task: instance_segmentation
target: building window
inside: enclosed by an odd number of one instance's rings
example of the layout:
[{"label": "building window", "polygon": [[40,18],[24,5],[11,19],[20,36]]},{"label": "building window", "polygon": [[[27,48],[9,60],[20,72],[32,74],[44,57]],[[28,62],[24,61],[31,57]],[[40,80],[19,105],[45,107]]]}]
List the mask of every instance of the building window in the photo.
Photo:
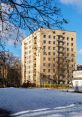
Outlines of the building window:
[{"label": "building window", "polygon": [[31,56],[27,56],[29,57],[30,60],[31,58]]},{"label": "building window", "polygon": [[29,46],[30,49],[32,46]]},{"label": "building window", "polygon": [[67,51],[69,51],[69,48],[67,48]]},{"label": "building window", "polygon": [[51,55],[51,52],[48,52],[48,55]]},{"label": "building window", "polygon": [[69,37],[67,37],[67,40],[69,40]]},{"label": "building window", "polygon": [[51,44],[51,41],[47,42],[50,44]]},{"label": "building window", "polygon": [[29,50],[29,53],[31,53],[31,50]]},{"label": "building window", "polygon": [[50,58],[47,59],[50,61]]},{"label": "building window", "polygon": [[47,52],[43,51],[43,55],[46,55],[46,53]]},{"label": "building window", "polygon": [[24,48],[26,50],[29,48],[25,45]]},{"label": "building window", "polygon": [[46,43],[46,40],[43,40],[43,43]]},{"label": "building window", "polygon": [[55,58],[52,59],[55,61]]},{"label": "building window", "polygon": [[53,50],[55,50],[55,47],[53,47]]},{"label": "building window", "polygon": [[71,38],[71,41],[73,41],[73,38]]},{"label": "building window", "polygon": [[50,72],[50,69],[48,69],[48,72]]},{"label": "building window", "polygon": [[53,39],[55,39],[55,36],[53,36]]},{"label": "building window", "polygon": [[62,37],[64,41],[65,38],[66,37]]},{"label": "building window", "polygon": [[31,63],[31,60],[29,60],[29,63]]},{"label": "building window", "polygon": [[25,42],[24,45],[26,46],[28,43]]},{"label": "building window", "polygon": [[71,61],[73,62],[73,57]]},{"label": "building window", "polygon": [[43,49],[46,49],[46,46],[43,46]]},{"label": "building window", "polygon": [[37,36],[35,36],[34,39],[37,39]]},{"label": "building window", "polygon": [[69,44],[70,43],[67,43],[67,47]]},{"label": "building window", "polygon": [[49,45],[48,49],[50,50],[51,47]]},{"label": "building window", "polygon": [[71,54],[72,57],[74,57],[74,54]]},{"label": "building window", "polygon": [[45,69],[43,69],[43,72],[45,72]]},{"label": "building window", "polygon": [[[50,78],[50,75],[48,75],[48,78]],[[49,81],[48,82],[49,84]]]},{"label": "building window", "polygon": [[69,53],[67,53],[67,56],[69,56]]},{"label": "building window", "polygon": [[48,63],[49,68],[50,67],[50,63]]},{"label": "building window", "polygon": [[71,46],[73,46],[73,43],[71,43]]},{"label": "building window", "polygon": [[43,60],[46,60],[45,56],[44,58],[43,56]]},{"label": "building window", "polygon": [[51,35],[47,36],[50,38],[51,38]]},{"label": "building window", "polygon": [[35,42],[34,40],[34,44],[37,44],[36,40]]},{"label": "building window", "polygon": [[53,31],[53,34],[55,34],[55,31]]},{"label": "building window", "polygon": [[47,64],[43,63],[43,67],[44,66]]},{"label": "building window", "polygon": [[34,67],[36,67],[36,64],[34,64]]},{"label": "building window", "polygon": [[27,52],[25,50],[24,54],[26,55]]},{"label": "building window", "polygon": [[73,51],[73,48],[71,48],[71,51]]},{"label": "building window", "polygon": [[53,44],[55,44],[55,41],[53,41]]},{"label": "building window", "polygon": [[55,55],[55,52],[53,52],[53,55]]},{"label": "building window", "polygon": [[53,72],[55,72],[55,69],[53,69]]},{"label": "building window", "polygon": [[46,35],[43,35],[44,38],[46,38]]},{"label": "building window", "polygon": [[31,39],[29,42],[30,45],[31,41]]}]

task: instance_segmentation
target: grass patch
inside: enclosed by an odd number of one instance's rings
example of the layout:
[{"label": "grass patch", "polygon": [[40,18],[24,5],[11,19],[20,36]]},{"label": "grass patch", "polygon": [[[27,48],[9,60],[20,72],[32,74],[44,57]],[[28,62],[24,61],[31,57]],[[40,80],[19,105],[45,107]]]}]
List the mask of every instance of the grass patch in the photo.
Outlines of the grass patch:
[{"label": "grass patch", "polygon": [[44,84],[42,85],[41,86],[41,87],[48,88],[61,89],[67,89],[72,88],[68,85],[64,84]]}]

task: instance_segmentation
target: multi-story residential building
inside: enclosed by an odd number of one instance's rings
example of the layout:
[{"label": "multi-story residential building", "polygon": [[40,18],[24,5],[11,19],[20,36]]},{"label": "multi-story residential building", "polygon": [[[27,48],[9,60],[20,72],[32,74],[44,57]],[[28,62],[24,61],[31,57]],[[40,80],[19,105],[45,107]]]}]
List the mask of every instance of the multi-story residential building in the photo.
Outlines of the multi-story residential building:
[{"label": "multi-story residential building", "polygon": [[27,38],[23,39],[22,44],[22,83],[29,81],[36,84],[37,85],[39,85],[47,83],[68,83],[71,81],[72,77],[72,73],[75,67],[76,61],[76,32],[73,32],[61,30],[54,30],[42,28],[40,29],[39,29],[29,36]]}]

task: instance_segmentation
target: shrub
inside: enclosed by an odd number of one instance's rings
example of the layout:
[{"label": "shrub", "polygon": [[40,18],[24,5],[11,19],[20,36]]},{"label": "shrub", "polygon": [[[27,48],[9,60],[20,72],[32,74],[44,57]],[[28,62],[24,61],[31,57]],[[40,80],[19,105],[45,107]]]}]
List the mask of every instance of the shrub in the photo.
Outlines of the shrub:
[{"label": "shrub", "polygon": [[37,85],[35,83],[31,83],[30,81],[25,82],[27,83],[23,83],[22,87],[26,88],[31,87],[35,87]]}]

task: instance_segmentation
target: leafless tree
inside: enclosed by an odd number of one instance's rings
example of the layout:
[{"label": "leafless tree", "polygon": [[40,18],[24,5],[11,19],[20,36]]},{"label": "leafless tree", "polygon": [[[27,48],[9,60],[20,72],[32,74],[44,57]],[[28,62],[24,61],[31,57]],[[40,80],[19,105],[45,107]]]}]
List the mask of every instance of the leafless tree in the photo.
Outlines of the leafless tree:
[{"label": "leafless tree", "polygon": [[[2,80],[6,79],[6,80],[9,85],[18,86],[20,85],[21,81],[21,64],[20,59],[12,54],[13,53],[8,52],[0,51],[0,61],[2,65],[3,65],[1,69],[3,69],[3,73],[2,76],[4,76],[5,76],[5,72],[4,72],[6,69],[7,73],[6,77],[4,77],[6,78],[2,77]],[[1,78],[1,74],[0,76]]]},{"label": "leafless tree", "polygon": [[[67,23],[68,23],[66,19],[64,19],[61,13],[61,9],[57,6],[55,1],[53,0],[19,0],[21,1],[15,0],[1,0],[0,11],[0,21],[2,21],[2,26],[4,25],[3,23],[6,23],[13,24],[15,27],[20,28],[26,29],[32,32],[33,31],[39,28],[43,27],[54,28],[54,26],[60,28],[62,27],[62,24]],[[6,30],[8,30],[7,28],[6,26]]]},{"label": "leafless tree", "polygon": [[[61,12],[61,9],[56,5],[56,1],[52,0],[0,0],[0,51],[1,49],[3,50],[5,46],[5,40],[10,39],[11,39],[11,35],[14,35],[15,42],[13,43],[16,44],[16,43],[19,39],[20,33],[19,34],[20,30],[20,29],[24,29],[24,30],[26,29],[28,33],[29,30],[29,33],[34,31],[38,29],[39,28],[45,27],[45,28],[49,27],[47,28],[53,28],[57,27],[58,28],[62,28],[62,26],[64,23],[68,23],[68,22],[63,16]],[[16,34],[15,32],[16,30]]]}]

